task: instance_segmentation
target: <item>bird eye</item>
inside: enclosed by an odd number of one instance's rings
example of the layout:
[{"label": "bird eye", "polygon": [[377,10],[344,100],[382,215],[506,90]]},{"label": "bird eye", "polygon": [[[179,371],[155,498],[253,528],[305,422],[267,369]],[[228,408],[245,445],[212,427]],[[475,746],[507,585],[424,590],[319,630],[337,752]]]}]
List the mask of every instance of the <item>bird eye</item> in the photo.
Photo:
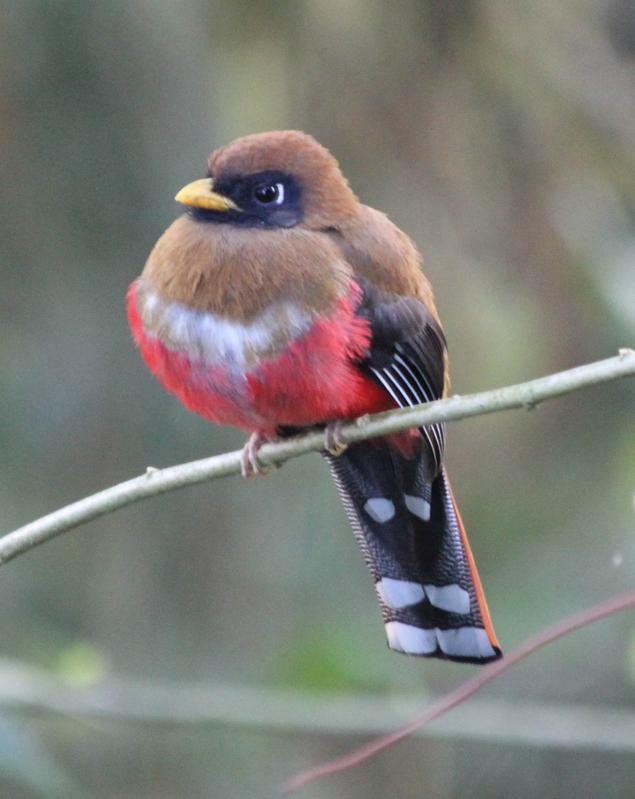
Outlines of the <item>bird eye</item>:
[{"label": "bird eye", "polygon": [[274,203],[279,206],[284,200],[284,185],[281,183],[276,183],[274,184],[262,184],[256,187],[254,191],[254,196],[257,201],[262,204],[267,204]]}]

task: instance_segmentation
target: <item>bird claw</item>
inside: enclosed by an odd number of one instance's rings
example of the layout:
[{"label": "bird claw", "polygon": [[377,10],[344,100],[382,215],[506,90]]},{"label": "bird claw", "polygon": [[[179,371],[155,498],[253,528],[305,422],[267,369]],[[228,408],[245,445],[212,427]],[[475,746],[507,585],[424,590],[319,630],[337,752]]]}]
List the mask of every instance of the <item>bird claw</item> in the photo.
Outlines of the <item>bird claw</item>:
[{"label": "bird claw", "polygon": [[340,420],[327,424],[324,430],[324,442],[326,452],[335,457],[339,456],[348,448],[348,444],[341,439],[341,431],[344,423]]},{"label": "bird claw", "polygon": [[265,476],[278,468],[278,464],[273,464],[266,466],[262,465],[258,458],[258,452],[262,445],[269,440],[267,436],[259,432],[252,433],[242,449],[241,458],[241,473],[244,479],[249,479],[255,476]]}]

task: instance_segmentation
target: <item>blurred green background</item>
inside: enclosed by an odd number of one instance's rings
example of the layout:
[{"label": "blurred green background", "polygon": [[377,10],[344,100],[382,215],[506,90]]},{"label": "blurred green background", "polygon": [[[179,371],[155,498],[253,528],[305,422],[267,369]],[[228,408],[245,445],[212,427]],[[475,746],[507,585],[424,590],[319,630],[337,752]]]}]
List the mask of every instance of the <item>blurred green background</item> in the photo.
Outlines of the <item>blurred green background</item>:
[{"label": "blurred green background", "polygon": [[[362,201],[386,211],[421,246],[449,340],[454,390],[459,393],[512,383],[610,355],[635,342],[635,4],[629,0],[508,2],[504,0],[319,0],[232,2],[25,0],[3,4],[0,49],[1,330],[0,517],[4,531],[152,466],[164,466],[238,448],[243,436],[191,416],[153,382],[130,341],[122,298],[158,236],[179,212],[172,198],[183,183],[203,175],[209,151],[239,135],[278,127],[306,129],[334,152]],[[3,567],[0,576],[0,796],[134,799],[275,796],[279,782],[295,770],[342,752],[472,675],[474,667],[412,659],[388,652],[372,586],[324,464],[317,455],[296,461],[264,481],[227,479],[153,499],[72,532]],[[502,644],[508,651],[541,628],[632,585],[635,568],[635,384],[624,381],[581,392],[528,412],[508,412],[451,425],[448,462]],[[464,708],[442,724],[355,771],[306,788],[306,797],[631,797],[635,780],[635,614],[623,614],[569,637],[518,667],[483,693],[471,728]],[[318,731],[318,708],[333,708]],[[610,743],[621,723],[625,740]]]}]

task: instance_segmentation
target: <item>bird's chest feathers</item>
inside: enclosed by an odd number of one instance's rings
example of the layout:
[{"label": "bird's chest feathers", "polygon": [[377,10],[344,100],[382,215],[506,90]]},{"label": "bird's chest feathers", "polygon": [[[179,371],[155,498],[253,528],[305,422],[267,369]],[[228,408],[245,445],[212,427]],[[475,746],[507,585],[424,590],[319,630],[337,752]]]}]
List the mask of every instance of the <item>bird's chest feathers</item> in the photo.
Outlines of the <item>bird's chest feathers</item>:
[{"label": "bird's chest feathers", "polygon": [[170,350],[186,357],[193,363],[199,364],[201,368],[223,368],[239,377],[243,376],[263,360],[273,356],[291,341],[305,334],[313,323],[311,314],[288,301],[275,303],[248,321],[243,321],[207,311],[194,309],[178,302],[165,301],[153,290],[139,283],[136,293],[136,305],[145,333],[158,339]]},{"label": "bird's chest feathers", "polygon": [[188,408],[214,421],[251,429],[273,430],[278,425],[302,425],[340,416],[355,415],[354,405],[364,381],[352,362],[367,350],[370,333],[366,321],[354,315],[359,293],[354,289],[337,303],[329,314],[316,315],[287,301],[270,307],[246,323],[164,300],[142,284],[134,284],[129,293],[128,310],[131,327],[146,363],[164,386],[177,395]]}]

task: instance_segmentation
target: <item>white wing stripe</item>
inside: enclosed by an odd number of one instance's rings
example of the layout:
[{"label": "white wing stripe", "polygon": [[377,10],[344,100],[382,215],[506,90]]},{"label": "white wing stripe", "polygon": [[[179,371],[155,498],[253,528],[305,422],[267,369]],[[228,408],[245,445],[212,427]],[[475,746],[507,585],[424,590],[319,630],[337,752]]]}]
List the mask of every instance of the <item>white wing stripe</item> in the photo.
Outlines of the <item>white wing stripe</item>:
[{"label": "white wing stripe", "polygon": [[[408,396],[388,369],[379,370],[371,367],[371,370],[397,404],[401,407],[408,407],[414,404],[419,404],[408,399]],[[432,426],[420,428],[428,443],[437,467],[440,465],[443,450],[442,439],[440,444],[438,429],[438,425],[430,425]]]},{"label": "white wing stripe", "polygon": [[384,387],[389,394],[398,405],[403,408],[402,403],[398,396],[396,396],[393,389],[387,382],[384,378],[381,370],[376,369],[371,366],[371,371]]},{"label": "white wing stripe", "polygon": [[388,383],[384,382],[384,384],[391,395],[400,407],[406,407],[412,404],[404,390],[390,373],[388,368],[386,368],[381,370],[383,376]]},{"label": "white wing stripe", "polygon": [[416,389],[408,378],[403,372],[398,365],[394,364],[390,369],[400,377],[400,381],[398,381],[394,378],[402,387],[406,387],[410,390],[412,397],[412,405],[416,405],[426,401],[425,395],[422,397],[420,392]]},{"label": "white wing stripe", "polygon": [[413,369],[416,369],[427,388],[429,394],[432,399],[436,399],[437,397],[427,376],[419,364],[418,359],[420,359],[424,363],[426,359],[425,354],[414,341],[408,345],[413,352],[419,358],[409,359],[409,360]]},{"label": "white wing stripe", "polygon": [[[444,442],[445,438],[443,425],[438,424],[434,424],[427,427],[435,438],[438,450],[438,454],[437,463],[439,460],[444,447]],[[395,355],[395,360],[398,360],[404,367],[408,369],[419,386],[421,385],[413,371],[415,368],[430,391],[430,384],[420,368],[416,363],[411,363],[407,362],[399,355]],[[427,402],[436,399],[434,394],[423,392]],[[404,351],[400,344],[396,349],[402,352]]]},{"label": "white wing stripe", "polygon": [[403,368],[407,370],[419,389],[419,396],[424,398],[419,400],[421,402],[429,402],[433,399],[426,391],[410,366],[399,354],[395,354],[395,359]]},{"label": "white wing stripe", "polygon": [[[441,454],[443,450],[443,438],[438,425],[434,424],[422,429],[432,449],[437,464],[440,462]],[[408,403],[408,405],[413,405],[430,400],[421,400],[416,393],[401,371],[398,366],[394,365],[391,367],[384,369],[384,373],[395,385],[401,392],[403,396],[408,398],[402,384],[394,377],[391,370],[397,372],[406,386],[412,391],[413,397]],[[436,444],[431,440],[431,436],[434,436]]]}]

